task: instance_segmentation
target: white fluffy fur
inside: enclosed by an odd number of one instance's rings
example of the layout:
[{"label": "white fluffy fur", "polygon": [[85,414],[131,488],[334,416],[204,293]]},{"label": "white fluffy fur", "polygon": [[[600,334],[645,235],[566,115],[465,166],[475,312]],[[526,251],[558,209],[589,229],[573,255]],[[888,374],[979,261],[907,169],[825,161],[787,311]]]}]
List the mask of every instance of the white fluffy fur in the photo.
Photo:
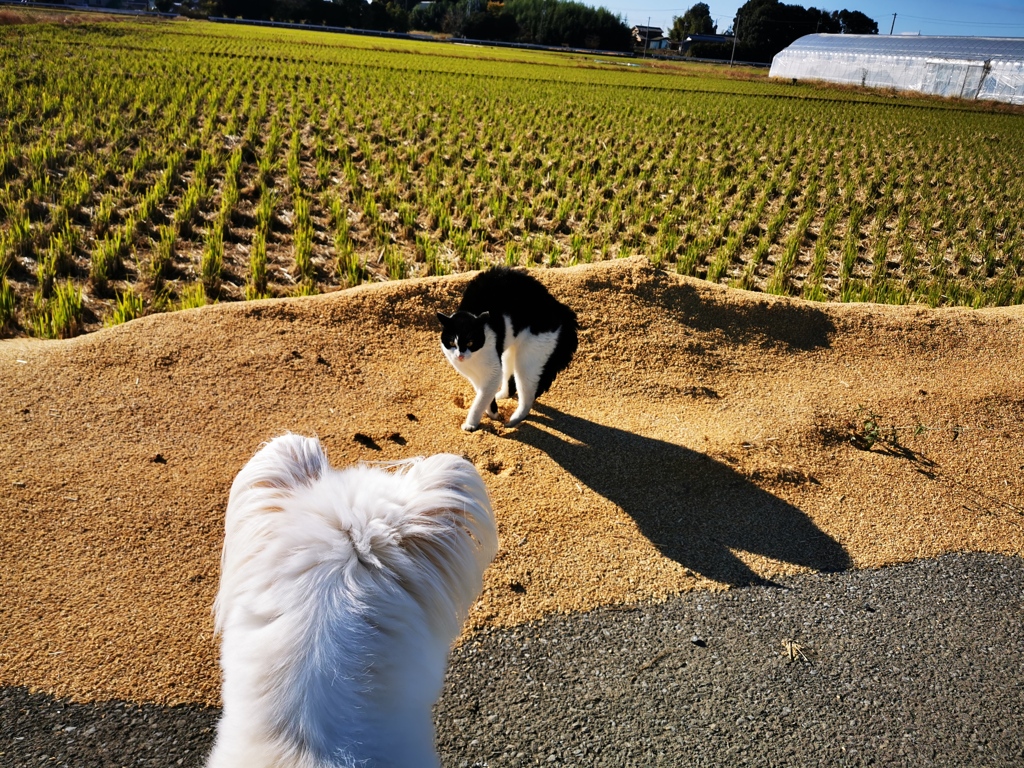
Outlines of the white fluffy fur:
[{"label": "white fluffy fur", "polygon": [[471,462],[448,453],[406,462],[391,471],[361,464],[341,471],[331,468],[318,440],[289,434],[272,440],[253,457],[234,480],[228,504],[220,586],[215,605],[216,627],[222,638],[223,712],[208,768],[331,768],[343,766],[437,766],[431,708],[440,694],[449,650],[482,586],[482,575],[498,548],[495,521],[483,482]]},{"label": "white fluffy fur", "polygon": [[462,352],[457,348],[450,349],[441,343],[442,352],[455,369],[472,383],[475,391],[475,397],[462,426],[462,430],[471,431],[477,429],[483,416],[498,417],[489,409],[492,401],[509,397],[509,380],[514,375],[518,399],[517,408],[505,426],[514,428],[528,415],[536,399],[538,386],[544,367],[558,343],[559,331],[537,334],[525,329],[514,336],[511,318],[505,316],[505,349],[499,358],[496,348],[496,334],[490,327],[485,328],[485,343],[480,349],[474,352],[467,350]]}]

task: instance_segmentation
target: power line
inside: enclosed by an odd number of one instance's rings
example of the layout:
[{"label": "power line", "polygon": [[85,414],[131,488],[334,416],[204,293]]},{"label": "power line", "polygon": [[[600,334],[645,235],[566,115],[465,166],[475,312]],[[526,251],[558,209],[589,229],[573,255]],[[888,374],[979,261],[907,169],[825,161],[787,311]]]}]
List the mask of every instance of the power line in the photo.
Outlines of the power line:
[{"label": "power line", "polygon": [[[964,21],[915,16],[904,14],[899,14],[899,21],[911,21],[962,26],[968,28],[986,29],[994,31],[1003,30],[1024,30],[1024,23],[990,22]],[[674,9],[654,9],[610,8],[609,10],[628,16],[643,13],[654,13],[665,16],[672,15],[680,15],[691,8],[687,7]],[[725,27],[731,26],[736,14],[716,13],[711,9],[711,17],[718,20],[726,19]],[[765,20],[764,24],[786,26],[790,23]]]},{"label": "power line", "polygon": [[[608,10],[641,14],[671,14],[669,13],[682,14],[691,9],[693,5],[685,7],[677,8],[635,8],[631,7],[627,8],[617,8],[605,6]],[[715,9],[708,7],[712,17],[716,16],[721,17],[728,15],[734,17],[737,11],[716,13]]]},{"label": "power line", "polygon": [[1024,23],[986,22],[980,22],[931,18],[927,17],[921,17],[904,14],[900,14],[900,19],[913,19],[919,21],[926,21],[936,23],[953,24],[969,26],[984,26],[1007,27],[1024,27]]}]

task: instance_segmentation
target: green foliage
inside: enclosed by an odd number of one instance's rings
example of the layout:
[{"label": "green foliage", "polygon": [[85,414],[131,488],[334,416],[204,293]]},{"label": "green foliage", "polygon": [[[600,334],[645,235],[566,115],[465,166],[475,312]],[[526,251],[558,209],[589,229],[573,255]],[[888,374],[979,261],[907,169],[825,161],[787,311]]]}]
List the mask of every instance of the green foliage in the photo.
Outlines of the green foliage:
[{"label": "green foliage", "polygon": [[770,62],[773,56],[800,37],[814,33],[878,34],[877,23],[859,11],[826,11],[813,7],[807,8],[794,4],[788,4],[774,0],[749,0],[738,10],[733,26],[736,32],[737,56],[740,60]]},{"label": "green foliage", "polygon": [[178,309],[182,310],[196,308],[207,305],[208,301],[206,292],[202,284],[198,283],[184,287],[179,300]]},{"label": "green foliage", "polygon": [[[515,15],[506,9],[504,3],[492,2],[487,4],[486,10],[469,13],[465,16],[460,32],[468,38],[485,40],[506,41],[516,41],[522,33]],[[470,7],[467,3],[467,12]]]},{"label": "green foliage", "polygon": [[218,0],[212,15],[220,15],[233,18],[240,17],[251,19],[283,21],[378,30],[404,31],[408,29],[408,15],[403,5],[375,0],[368,3],[355,0],[334,0],[330,2],[297,2],[286,0]]},{"label": "green foliage", "polygon": [[248,271],[248,278],[245,289],[245,298],[249,300],[266,298],[269,296],[268,287],[266,241],[263,233],[257,230],[254,236],[250,252]]},{"label": "green foliage", "polygon": [[13,245],[10,240],[9,236],[4,232],[0,230],[0,276],[5,277],[11,267],[15,262],[16,258]]},{"label": "green foliage", "polygon": [[877,448],[882,452],[928,466],[934,466],[933,462],[910,448],[907,444],[912,439],[938,431],[949,431],[953,440],[957,440],[963,428],[954,421],[942,427],[924,425],[921,421],[908,425],[901,425],[894,423],[886,423],[884,418],[865,406],[858,406],[854,420],[848,426],[849,442],[858,449],[868,451]]},{"label": "green foliage", "polygon": [[394,280],[403,279],[407,277],[409,273],[407,262],[401,252],[393,248],[385,248],[383,260],[388,278]]},{"label": "green foliage", "polygon": [[222,228],[226,228],[232,224],[235,218],[236,210],[240,200],[239,179],[243,160],[242,149],[237,149],[229,158],[225,171],[222,189],[220,209],[218,215],[218,222]]},{"label": "green foliage", "polygon": [[702,2],[691,6],[681,17],[673,17],[673,24],[668,35],[671,40],[678,42],[684,41],[688,36],[696,34],[703,35],[716,34],[717,26],[712,19],[709,6]]},{"label": "green foliage", "polygon": [[114,202],[112,194],[108,193],[102,196],[98,204],[95,208],[92,224],[94,235],[101,236],[108,232],[112,219]]},{"label": "green foliage", "polygon": [[35,252],[35,232],[26,206],[22,205],[9,212],[9,228],[3,238],[3,253],[0,257],[0,265],[10,265],[17,257],[28,258],[33,257]]},{"label": "green foliage", "polygon": [[142,296],[136,293],[132,288],[128,287],[116,296],[116,302],[112,312],[105,321],[105,325],[109,327],[127,322],[142,316],[144,312],[144,304]]},{"label": "green foliage", "polygon": [[271,188],[267,187],[263,187],[256,213],[256,231],[261,233],[265,237],[269,235],[274,221],[278,198],[276,192]]},{"label": "green foliage", "polygon": [[0,332],[14,328],[16,317],[17,299],[13,287],[4,273],[0,273]]},{"label": "green foliage", "polygon": [[302,195],[301,191],[296,191],[294,198],[294,235],[293,240],[296,281],[304,288],[304,295],[309,295],[316,292],[315,287],[316,276],[312,259],[313,229],[310,213],[309,201]]},{"label": "green foliage", "polygon": [[337,249],[336,273],[342,284],[347,287],[358,285],[366,281],[368,274],[364,263],[362,263],[357,253],[352,249],[343,245]]},{"label": "green foliage", "polygon": [[117,230],[97,244],[91,255],[90,278],[97,289],[101,290],[105,289],[109,280],[117,276],[123,269],[123,261],[122,257],[126,249],[121,230]]},{"label": "green foliage", "polygon": [[858,447],[864,450],[870,450],[882,437],[882,429],[880,425],[880,416],[861,406],[857,409],[857,424],[851,436],[851,441]]},{"label": "green foliage", "polygon": [[42,255],[38,262],[36,277],[40,292],[44,298],[50,296],[57,273],[56,259],[51,251]]},{"label": "green foliage", "polygon": [[81,331],[84,309],[82,291],[68,280],[54,286],[53,295],[47,299],[39,292],[35,295],[30,316],[30,329],[32,334],[40,338],[51,339],[69,338]]},{"label": "green foliage", "polygon": [[55,273],[61,275],[69,275],[75,265],[74,259],[81,241],[81,231],[71,225],[70,221],[65,221],[59,230],[52,235],[45,259],[52,262]]},{"label": "green foliage", "polygon": [[[499,263],[562,266],[639,253],[661,268],[745,288],[819,300],[918,302],[933,305],[993,306],[1024,301],[1024,177],[1012,161],[1024,155],[1024,126],[1017,115],[979,105],[775,83],[759,72],[674,63],[626,67],[601,57],[461,46],[267,29],[122,22],[114,38],[89,25],[0,27],[0,42],[19,87],[2,90],[0,132],[0,260],[27,330],[36,302],[48,303],[65,277],[81,286],[88,274],[100,295],[113,296],[141,284],[145,312],[181,289],[166,282],[176,277],[222,299],[281,295],[405,276],[437,275]],[[565,9],[543,0],[511,0],[480,12],[548,18],[557,32]],[[53,50],[74,51],[75,67],[54,59]],[[534,21],[522,24],[523,34],[542,34]]]},{"label": "green foliage", "polygon": [[211,297],[216,296],[220,286],[222,277],[224,248],[223,231],[218,227],[213,227],[208,231],[202,253],[200,265],[200,278],[204,291]]},{"label": "green foliage", "polygon": [[150,249],[151,255],[146,276],[154,287],[159,287],[164,279],[168,277],[173,263],[176,252],[175,247],[177,236],[176,228],[170,224],[158,227],[158,239],[154,241]]},{"label": "green foliage", "polygon": [[508,0],[483,4],[472,0],[439,0],[427,6],[417,6],[408,17],[412,29],[440,32],[471,38],[504,41],[516,41],[546,45],[626,51],[632,50],[630,32],[624,20],[602,6],[597,8],[571,0]]}]

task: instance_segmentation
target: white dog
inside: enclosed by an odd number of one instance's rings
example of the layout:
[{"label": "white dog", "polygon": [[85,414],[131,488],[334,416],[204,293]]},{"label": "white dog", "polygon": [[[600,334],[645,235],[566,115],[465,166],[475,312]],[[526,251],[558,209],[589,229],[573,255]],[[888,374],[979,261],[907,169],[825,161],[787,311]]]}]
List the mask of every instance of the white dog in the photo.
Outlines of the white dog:
[{"label": "white dog", "polygon": [[328,768],[356,766],[438,766],[431,709],[440,694],[450,648],[482,587],[482,574],[498,550],[494,515],[481,477],[469,461],[447,453],[401,463],[392,471],[360,464],[341,471],[331,468],[318,440],[289,434],[275,439],[260,449],[234,480],[228,504],[220,586],[214,609],[221,645],[223,713],[207,768]]}]

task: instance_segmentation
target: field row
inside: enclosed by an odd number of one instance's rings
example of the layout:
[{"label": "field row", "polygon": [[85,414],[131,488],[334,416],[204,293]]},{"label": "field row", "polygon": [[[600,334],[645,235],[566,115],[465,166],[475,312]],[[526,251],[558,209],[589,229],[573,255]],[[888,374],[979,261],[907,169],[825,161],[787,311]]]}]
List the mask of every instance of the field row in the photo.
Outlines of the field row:
[{"label": "field row", "polygon": [[763,74],[683,67],[636,68],[586,57],[412,43],[190,23],[72,25],[0,28],[0,324],[9,332],[59,337],[147,313],[223,300],[307,294],[374,280],[476,269],[494,263],[556,266],[640,254],[669,269],[734,286],[818,300],[901,302],[978,306],[1024,303],[1024,182],[1016,165],[1024,152],[1022,116],[968,105],[766,82]]}]

